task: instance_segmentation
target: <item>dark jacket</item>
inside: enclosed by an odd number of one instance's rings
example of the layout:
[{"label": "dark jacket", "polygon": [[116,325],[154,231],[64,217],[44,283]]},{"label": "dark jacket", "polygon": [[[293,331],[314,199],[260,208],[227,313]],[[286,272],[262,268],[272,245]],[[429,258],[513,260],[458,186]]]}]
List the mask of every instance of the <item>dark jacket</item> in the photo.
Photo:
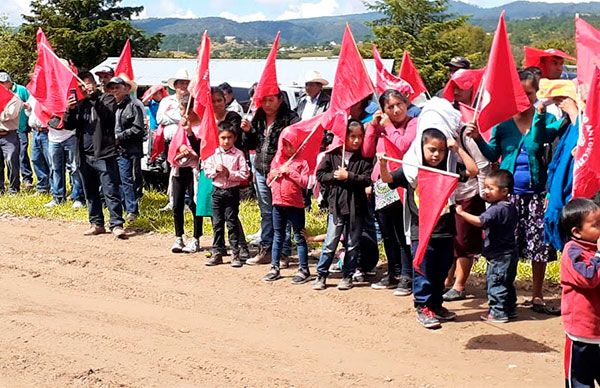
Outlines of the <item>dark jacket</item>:
[{"label": "dark jacket", "polygon": [[115,124],[116,102],[114,96],[108,94],[97,92],[92,95],[78,102],[74,109],[70,109],[65,113],[64,122],[65,129],[75,130],[78,138],[79,152],[81,158],[85,154],[83,145],[84,139],[84,132],[93,133],[93,139],[94,157],[97,159],[104,159],[117,156],[117,152],[115,144]]},{"label": "dark jacket", "polygon": [[142,110],[134,102],[128,95],[121,102],[117,104],[115,128],[115,137],[117,141],[119,151],[134,156],[143,156],[143,152],[142,145],[144,140],[145,132],[144,118]]},{"label": "dark jacket", "polygon": [[256,170],[265,176],[269,172],[271,163],[277,150],[279,137],[282,130],[288,126],[297,122],[300,120],[298,116],[294,111],[290,110],[286,103],[282,103],[280,107],[275,120],[269,130],[266,124],[266,115],[263,109],[259,108],[251,122],[251,127],[250,131],[243,134],[243,148],[249,150],[256,149],[256,156],[254,162]]},{"label": "dark jacket", "polygon": [[[318,95],[317,105],[312,115],[313,117],[318,114],[322,113],[328,109],[330,102],[330,96],[322,92]],[[308,96],[307,94],[300,98],[296,111],[299,117],[302,117],[303,112],[307,102]]]},{"label": "dark jacket", "polygon": [[342,164],[342,146],[327,153],[317,170],[316,175],[318,181],[327,192],[328,211],[336,217],[345,216],[349,215],[352,223],[357,215],[359,216],[367,212],[368,203],[365,188],[371,185],[371,174],[373,166],[371,161],[362,157],[360,151],[353,153],[346,168],[348,172],[348,179],[344,181],[339,181],[334,178],[334,171],[338,169]]}]

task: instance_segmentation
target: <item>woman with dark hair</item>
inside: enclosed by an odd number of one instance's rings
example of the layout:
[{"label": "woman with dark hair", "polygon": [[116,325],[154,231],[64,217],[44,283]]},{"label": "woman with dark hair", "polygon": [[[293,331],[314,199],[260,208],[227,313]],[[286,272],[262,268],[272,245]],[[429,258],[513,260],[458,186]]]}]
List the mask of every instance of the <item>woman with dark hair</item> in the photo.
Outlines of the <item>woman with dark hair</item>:
[{"label": "woman with dark hair", "polygon": [[485,157],[495,163],[501,158],[500,167],[513,173],[515,182],[514,191],[511,201],[516,205],[519,217],[516,233],[518,252],[521,258],[531,261],[533,274],[532,307],[537,312],[556,314],[560,310],[546,306],[543,297],[543,284],[547,262],[557,260],[556,251],[544,241],[544,222],[545,194],[547,179],[547,167],[544,161],[544,144],[553,142],[564,120],[556,120],[555,116],[546,113],[546,103],[541,103],[535,108],[538,80],[533,72],[525,70],[518,73],[524,90],[530,100],[531,107],[493,128],[490,141],[486,142],[481,136],[476,126],[470,124],[467,131],[474,140]]}]

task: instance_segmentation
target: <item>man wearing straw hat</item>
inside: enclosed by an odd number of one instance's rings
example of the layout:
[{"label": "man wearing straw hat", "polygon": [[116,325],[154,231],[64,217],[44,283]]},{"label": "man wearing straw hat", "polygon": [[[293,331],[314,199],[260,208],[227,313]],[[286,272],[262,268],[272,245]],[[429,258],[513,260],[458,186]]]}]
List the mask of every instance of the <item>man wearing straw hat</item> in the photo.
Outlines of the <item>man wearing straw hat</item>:
[{"label": "man wearing straw hat", "polygon": [[305,76],[305,95],[300,100],[296,109],[296,112],[302,120],[307,120],[327,110],[330,102],[330,97],[326,94],[322,92],[324,86],[328,85],[328,81],[323,78],[320,72],[314,70],[308,72]]}]

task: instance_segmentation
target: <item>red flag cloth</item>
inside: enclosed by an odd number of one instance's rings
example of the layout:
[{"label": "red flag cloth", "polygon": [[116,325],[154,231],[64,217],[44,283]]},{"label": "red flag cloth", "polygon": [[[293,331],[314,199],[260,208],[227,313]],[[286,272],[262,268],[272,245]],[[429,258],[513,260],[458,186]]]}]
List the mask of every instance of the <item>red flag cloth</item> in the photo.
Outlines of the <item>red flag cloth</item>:
[{"label": "red flag cloth", "polygon": [[38,50],[39,52],[39,47],[42,43],[52,50],[54,50],[53,49],[49,41],[43,31],[41,27],[37,29],[36,35],[36,39]]},{"label": "red flag cloth", "polygon": [[[549,49],[543,50],[526,46],[524,47],[525,57],[524,62],[526,67],[530,67],[532,66],[537,67],[541,67],[541,57],[550,57],[555,56],[570,60],[574,60],[576,59],[561,50],[555,49]],[[503,11],[502,15],[505,13]]]},{"label": "red flag cloth", "polygon": [[413,89],[414,93],[410,98],[411,102],[412,101],[423,93],[427,93],[427,89],[408,52],[409,51],[404,50],[399,76],[401,79],[405,80],[410,84]]},{"label": "red flag cloth", "polygon": [[376,89],[377,93],[382,94],[386,90],[391,89],[396,90],[406,96],[410,96],[415,93],[409,83],[399,77],[392,75],[385,67],[381,57],[375,45],[373,45],[373,56],[377,72],[376,77]]},{"label": "red flag cloth", "polygon": [[282,140],[287,140],[297,150],[293,158],[306,160],[308,164],[311,175],[315,170],[317,165],[317,157],[320,151],[321,144],[324,134],[324,129],[321,124],[321,120],[324,113],[321,113],[307,120],[301,121],[287,127],[282,131],[279,138],[277,151],[272,163],[273,167],[277,167],[285,163],[286,158],[283,157],[283,151]]},{"label": "red flag cloth", "polygon": [[499,21],[490,52],[489,60],[484,73],[482,93],[475,110],[480,132],[484,133],[496,125],[529,108],[530,102],[521,85],[512,53],[504,19],[504,12],[502,12]]},{"label": "red flag cloth", "polygon": [[585,114],[581,125],[581,131],[574,158],[573,183],[573,197],[579,197],[592,198],[600,189],[600,69],[595,66],[585,110]]},{"label": "red flag cloth", "polygon": [[194,102],[193,111],[200,117],[201,122],[195,135],[201,139],[200,154],[200,158],[204,160],[208,159],[214,153],[218,146],[218,132],[212,102],[212,98],[210,82],[209,65],[211,44],[210,39],[206,30],[203,35],[201,43],[198,50],[198,55],[197,64],[198,72],[194,77],[188,88],[195,101]]},{"label": "red flag cloth", "polygon": [[130,39],[127,40],[121,53],[117,64],[115,68],[114,73],[116,76],[120,76],[121,74],[125,74],[129,80],[134,81],[134,75],[132,63],[132,59]]},{"label": "red flag cloth", "polygon": [[163,152],[165,148],[164,127],[163,125],[159,125],[159,126],[154,133],[153,136],[152,146],[150,158],[150,162],[153,163]]},{"label": "red flag cloth", "polygon": [[[355,104],[374,93],[373,85],[350,29],[347,23],[342,41],[329,108],[323,118],[323,127],[330,129],[335,135],[344,141],[346,132],[346,126],[344,118],[344,114]],[[344,121],[344,125],[340,124]]]},{"label": "red flag cloth", "polygon": [[445,174],[419,169],[417,179],[417,187],[415,191],[415,201],[419,209],[419,237],[418,246],[413,261],[413,266],[416,271],[422,273],[421,267],[426,249],[432,233],[442,213],[448,205],[448,200],[450,196],[456,188],[458,183],[458,178]]},{"label": "red flag cloth", "polygon": [[577,80],[579,85],[583,84],[590,86],[593,76],[595,66],[600,66],[600,31],[596,29],[584,20],[576,16],[575,24],[576,32],[575,36],[577,51]]},{"label": "red flag cloth", "polygon": [[6,88],[0,85],[0,113],[1,115],[4,111],[4,110],[9,103],[15,96],[16,95]]},{"label": "red flag cloth", "polygon": [[472,89],[472,96],[471,105],[475,102],[478,90],[485,71],[485,67],[484,69],[460,69],[453,73],[446,85],[443,92],[443,97],[449,101],[454,103],[454,92],[455,88],[463,90]]},{"label": "red flag cloth", "polygon": [[274,40],[272,47],[268,56],[260,79],[255,89],[253,97],[253,102],[256,108],[260,107],[262,103],[262,99],[267,96],[275,95],[279,94],[280,90],[278,85],[276,67],[276,60],[280,37],[280,32],[278,32]]},{"label": "red flag cloth", "polygon": [[67,108],[67,101],[74,75],[68,66],[64,64],[60,60],[46,44],[41,43],[38,48],[38,57],[31,80],[27,86],[27,88],[31,94],[37,101],[40,109],[35,112],[42,123],[47,123],[52,116],[57,116],[62,117]]}]

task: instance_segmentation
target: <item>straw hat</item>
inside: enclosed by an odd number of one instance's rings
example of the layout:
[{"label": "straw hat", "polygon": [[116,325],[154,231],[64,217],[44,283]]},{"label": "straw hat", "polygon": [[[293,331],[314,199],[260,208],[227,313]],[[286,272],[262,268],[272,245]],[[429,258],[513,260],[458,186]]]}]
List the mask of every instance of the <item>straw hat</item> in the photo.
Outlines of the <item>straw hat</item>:
[{"label": "straw hat", "polygon": [[324,79],[320,72],[316,71],[317,70],[313,70],[306,73],[305,78],[305,83],[313,82],[322,84],[324,86],[328,85],[329,83],[328,81]]},{"label": "straw hat", "polygon": [[179,80],[187,81],[191,81],[191,77],[187,69],[180,69],[176,72],[174,77],[168,79],[167,83],[168,85],[171,89],[175,89],[175,82]]}]

